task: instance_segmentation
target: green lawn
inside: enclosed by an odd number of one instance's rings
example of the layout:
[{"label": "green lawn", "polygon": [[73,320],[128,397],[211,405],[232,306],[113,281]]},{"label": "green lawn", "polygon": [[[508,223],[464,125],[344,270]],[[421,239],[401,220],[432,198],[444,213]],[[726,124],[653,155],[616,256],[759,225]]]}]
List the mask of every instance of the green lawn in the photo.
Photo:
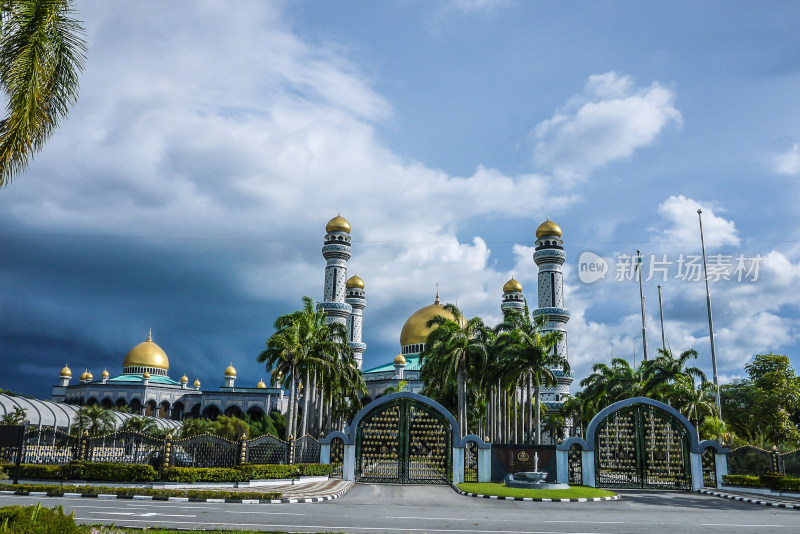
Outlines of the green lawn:
[{"label": "green lawn", "polygon": [[463,491],[470,493],[507,497],[536,498],[562,499],[567,498],[573,499],[580,498],[590,498],[614,496],[616,493],[609,491],[596,488],[581,486],[573,486],[568,489],[558,490],[546,490],[514,488],[507,487],[502,483],[462,483],[457,486]]}]

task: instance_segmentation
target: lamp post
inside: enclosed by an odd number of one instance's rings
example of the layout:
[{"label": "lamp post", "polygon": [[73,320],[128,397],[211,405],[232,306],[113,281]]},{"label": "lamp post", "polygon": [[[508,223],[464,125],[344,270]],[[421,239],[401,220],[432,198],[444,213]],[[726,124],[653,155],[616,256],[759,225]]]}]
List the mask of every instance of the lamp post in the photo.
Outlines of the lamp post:
[{"label": "lamp post", "polygon": [[641,303],[642,325],[643,351],[643,360],[647,362],[648,358],[646,332],[645,300],[643,293],[642,270],[642,260],[640,251],[637,249],[637,268],[639,272],[640,298]]},{"label": "lamp post", "polygon": [[720,419],[721,419],[721,404],[719,387],[717,369],[715,350],[714,333],[712,313],[708,278],[706,256],[702,220],[702,209],[697,210],[699,221],[704,272],[706,292],[707,302],[707,308],[709,327],[713,376],[713,381],[716,391],[716,402]]},{"label": "lamp post", "polygon": [[665,333],[664,326],[663,309],[662,296],[661,290],[662,286],[658,285],[659,304],[660,314],[661,331],[662,341],[662,350],[666,353]]}]

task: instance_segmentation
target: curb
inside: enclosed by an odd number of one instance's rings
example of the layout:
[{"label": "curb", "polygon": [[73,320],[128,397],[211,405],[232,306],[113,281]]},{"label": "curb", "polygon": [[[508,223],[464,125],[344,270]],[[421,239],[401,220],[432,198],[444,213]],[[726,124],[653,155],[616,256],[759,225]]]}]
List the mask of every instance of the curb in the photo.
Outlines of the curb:
[{"label": "curb", "polygon": [[697,493],[714,496],[739,501],[766,506],[790,509],[800,509],[800,506],[796,505],[778,502],[765,501],[738,495],[734,495],[722,492],[705,489],[698,489]]},{"label": "curb", "polygon": [[560,502],[564,503],[569,502],[592,502],[618,500],[621,498],[620,495],[606,497],[586,498],[559,499],[520,497],[509,497],[486,495],[465,492],[453,484],[451,487],[459,494],[465,496],[476,498],[499,500],[521,501],[528,502]]},{"label": "curb", "polygon": [[75,498],[118,499],[137,500],[153,500],[158,501],[224,503],[243,504],[277,504],[300,503],[310,503],[327,501],[337,499],[346,494],[353,485],[352,483],[336,493],[317,497],[299,498],[287,498],[266,500],[254,499],[242,499],[228,498],[224,499],[206,498],[171,497],[139,495],[128,495],[85,493],[38,492],[1,490],[0,495],[17,496],[50,497]]}]

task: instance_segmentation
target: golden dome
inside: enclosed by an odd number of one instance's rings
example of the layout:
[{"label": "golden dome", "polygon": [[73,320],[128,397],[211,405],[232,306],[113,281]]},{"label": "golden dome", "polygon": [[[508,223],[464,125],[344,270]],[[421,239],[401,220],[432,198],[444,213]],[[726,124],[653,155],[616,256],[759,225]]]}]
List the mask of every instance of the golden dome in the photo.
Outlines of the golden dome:
[{"label": "golden dome", "polygon": [[150,373],[146,371],[142,374],[143,379],[148,379],[148,381],[151,377]]},{"label": "golden dome", "polygon": [[406,364],[406,360],[402,354],[398,354],[394,359],[394,362],[395,364],[404,365]]},{"label": "golden dome", "polygon": [[516,280],[512,277],[503,287],[503,293],[518,292],[520,293],[524,290],[520,282]]},{"label": "golden dome", "polygon": [[555,236],[560,238],[562,235],[562,230],[555,222],[551,221],[548,216],[548,219],[539,226],[536,231],[536,235],[537,239],[546,236]]},{"label": "golden dome", "polygon": [[441,303],[437,292],[436,301],[432,304],[422,308],[413,313],[406,321],[401,331],[400,340],[401,346],[425,343],[428,336],[434,329],[426,326],[427,322],[436,316],[440,315],[454,321],[454,317],[450,312],[446,311]]},{"label": "golden dome", "polygon": [[339,214],[328,222],[326,226],[326,233],[335,232],[343,232],[349,234],[351,230],[351,227],[348,221]]},{"label": "golden dome", "polygon": [[362,279],[356,275],[350,277],[346,282],[346,288],[358,288],[363,290],[365,286]]},{"label": "golden dome", "polygon": [[88,371],[89,370],[85,371],[80,375],[80,380],[84,380],[88,379],[89,375]]},{"label": "golden dome", "polygon": [[193,384],[195,388],[196,387],[200,387],[201,385],[201,384],[199,380],[200,379],[196,379]]},{"label": "golden dome", "polygon": [[147,340],[135,346],[126,356],[123,363],[123,368],[128,367],[148,367],[169,370],[169,362],[166,354],[157,344],[153,342],[151,334],[148,334]]},{"label": "golden dome", "polygon": [[188,378],[185,374],[181,377],[180,382],[185,384],[189,382],[189,380]]},{"label": "golden dome", "polygon": [[232,361],[231,364],[226,368],[224,372],[225,376],[230,376],[235,377],[237,374],[236,370],[232,365]]},{"label": "golden dome", "polygon": [[104,378],[108,378],[110,375],[106,368],[101,374],[102,377]]},{"label": "golden dome", "polygon": [[260,389],[264,389],[266,388],[266,384],[263,381],[263,379],[257,383],[256,388]]},{"label": "golden dome", "polygon": [[63,377],[71,377],[72,373],[68,365],[64,365],[66,366],[60,371],[60,376]]}]

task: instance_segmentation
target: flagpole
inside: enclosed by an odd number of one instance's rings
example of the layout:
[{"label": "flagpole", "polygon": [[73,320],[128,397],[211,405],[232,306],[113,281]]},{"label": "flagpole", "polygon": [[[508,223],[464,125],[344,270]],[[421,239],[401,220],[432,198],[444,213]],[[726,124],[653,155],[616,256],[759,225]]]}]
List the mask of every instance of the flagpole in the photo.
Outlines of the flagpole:
[{"label": "flagpole", "polygon": [[658,285],[659,304],[660,314],[661,331],[662,341],[662,348],[664,352],[666,352],[665,333],[664,327],[663,308],[662,295],[661,290],[662,286]]},{"label": "flagpole", "polygon": [[643,294],[642,269],[642,260],[640,251],[637,249],[637,268],[639,272],[640,298],[641,305],[642,323],[643,354],[643,360],[647,362],[648,358],[646,332],[645,298]]},{"label": "flagpole", "polygon": [[710,338],[711,352],[713,375],[713,381],[716,391],[716,402],[720,419],[722,418],[721,409],[721,403],[716,361],[714,335],[712,312],[709,287],[704,239],[702,220],[702,209],[697,210],[699,221],[702,252],[707,302],[707,308]]}]

